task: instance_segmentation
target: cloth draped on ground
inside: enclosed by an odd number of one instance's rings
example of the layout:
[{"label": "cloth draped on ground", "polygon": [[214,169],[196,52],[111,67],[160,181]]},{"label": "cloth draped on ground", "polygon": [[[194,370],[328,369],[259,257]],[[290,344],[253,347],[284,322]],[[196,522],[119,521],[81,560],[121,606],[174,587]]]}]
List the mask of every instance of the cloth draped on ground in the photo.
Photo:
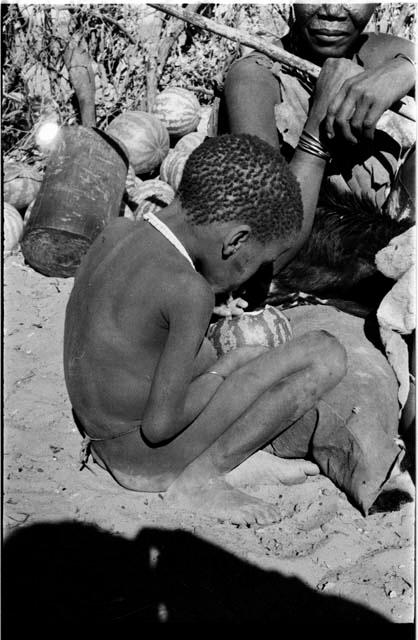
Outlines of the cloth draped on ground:
[{"label": "cloth draped on ground", "polygon": [[402,460],[405,451],[398,435],[397,381],[392,369],[384,356],[365,335],[365,320],[326,306],[302,306],[284,311],[292,325],[295,338],[309,331],[322,329],[335,336],[347,350],[348,367],[346,376],[335,388],[323,396],[315,408],[307,413],[267,446],[266,450],[280,457],[289,458],[312,458],[320,468],[349,498],[366,515],[378,496],[395,463]]}]

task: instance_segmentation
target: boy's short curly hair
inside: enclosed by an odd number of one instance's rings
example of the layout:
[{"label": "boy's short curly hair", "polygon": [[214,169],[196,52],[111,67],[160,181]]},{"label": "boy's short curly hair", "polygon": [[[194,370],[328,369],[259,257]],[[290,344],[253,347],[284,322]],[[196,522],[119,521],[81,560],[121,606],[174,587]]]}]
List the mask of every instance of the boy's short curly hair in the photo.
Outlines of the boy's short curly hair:
[{"label": "boy's short curly hair", "polygon": [[264,243],[275,238],[288,237],[302,228],[303,210],[299,184],[279,151],[257,137],[249,134],[238,134],[208,138],[194,150],[186,162],[177,195],[186,212],[186,217],[191,224],[200,225],[232,220],[244,222],[250,225],[256,239]]}]

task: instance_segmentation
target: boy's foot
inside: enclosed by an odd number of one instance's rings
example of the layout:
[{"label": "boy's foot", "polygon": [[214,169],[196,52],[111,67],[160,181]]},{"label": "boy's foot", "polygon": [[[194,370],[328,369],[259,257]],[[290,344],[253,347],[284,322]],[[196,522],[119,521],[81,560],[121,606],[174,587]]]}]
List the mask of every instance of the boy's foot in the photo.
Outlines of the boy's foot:
[{"label": "boy's foot", "polygon": [[262,501],[238,490],[233,488],[221,478],[210,480],[204,485],[197,485],[185,480],[181,476],[173,484],[165,494],[165,499],[169,505],[239,525],[248,525],[256,523],[264,525],[280,521],[282,517],[280,507]]},{"label": "boy's foot", "polygon": [[235,487],[249,485],[266,484],[270,485],[280,483],[287,485],[299,484],[304,482],[308,476],[312,476],[320,473],[319,467],[312,462],[302,459],[287,459],[278,457],[265,451],[258,451],[251,456],[245,461],[225,476],[226,481]]}]

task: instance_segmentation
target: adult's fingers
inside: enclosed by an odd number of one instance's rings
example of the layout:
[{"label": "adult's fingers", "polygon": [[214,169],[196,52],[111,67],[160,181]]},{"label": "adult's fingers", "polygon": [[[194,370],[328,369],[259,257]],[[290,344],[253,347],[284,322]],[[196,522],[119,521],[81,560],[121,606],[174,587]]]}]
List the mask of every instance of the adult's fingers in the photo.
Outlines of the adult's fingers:
[{"label": "adult's fingers", "polygon": [[345,139],[354,144],[358,142],[351,129],[350,122],[351,119],[356,110],[357,106],[356,100],[353,95],[348,94],[350,95],[346,95],[345,99],[342,103],[335,117],[334,127],[337,126]]},{"label": "adult's fingers", "polygon": [[362,96],[360,100],[357,102],[355,110],[351,118],[350,123],[351,128],[353,135],[358,136],[360,139],[364,134],[364,122],[371,106],[373,101],[372,97],[366,96]]},{"label": "adult's fingers", "polygon": [[383,107],[377,103],[373,103],[369,109],[364,119],[363,124],[363,132],[365,137],[371,140],[373,140],[377,123],[379,119],[383,113],[385,109],[381,108]]},{"label": "adult's fingers", "polygon": [[334,138],[335,134],[335,121],[341,107],[344,102],[346,97],[346,93],[344,88],[342,87],[330,104],[327,111],[327,115],[325,121],[324,126],[327,137],[330,139]]}]

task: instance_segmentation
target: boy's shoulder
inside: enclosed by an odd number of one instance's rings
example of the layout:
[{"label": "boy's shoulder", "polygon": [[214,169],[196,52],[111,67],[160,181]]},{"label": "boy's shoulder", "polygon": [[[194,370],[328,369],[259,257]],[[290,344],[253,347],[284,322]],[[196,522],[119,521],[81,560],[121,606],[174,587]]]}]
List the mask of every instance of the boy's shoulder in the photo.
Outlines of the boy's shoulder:
[{"label": "boy's shoulder", "polygon": [[172,286],[167,287],[166,292],[166,296],[175,306],[183,304],[185,312],[191,308],[199,308],[203,310],[213,310],[215,297],[213,292],[207,280],[199,273],[188,268],[187,269],[175,270],[166,273],[167,280],[169,280]]}]

